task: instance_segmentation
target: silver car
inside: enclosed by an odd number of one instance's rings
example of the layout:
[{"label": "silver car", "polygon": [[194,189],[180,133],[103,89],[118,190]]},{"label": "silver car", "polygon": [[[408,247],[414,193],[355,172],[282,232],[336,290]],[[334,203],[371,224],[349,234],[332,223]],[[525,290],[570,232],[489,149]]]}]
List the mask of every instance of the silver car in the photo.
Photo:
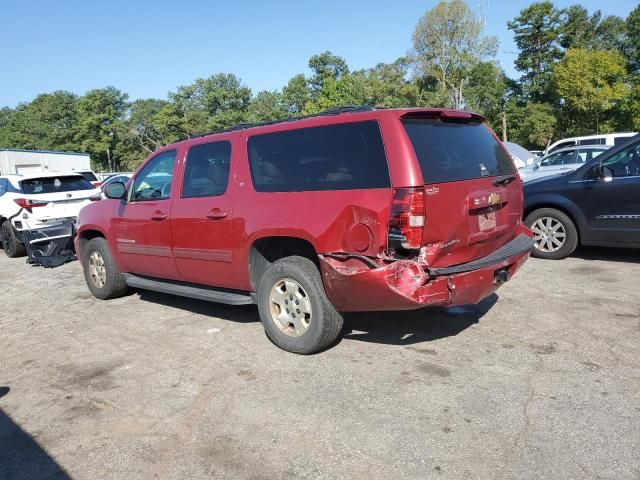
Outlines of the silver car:
[{"label": "silver car", "polygon": [[599,145],[595,146],[577,146],[564,148],[556,151],[544,157],[538,162],[533,165],[522,168],[518,170],[523,182],[526,182],[535,179],[554,175],[575,170],[587,162],[598,156],[611,147],[606,145]]}]

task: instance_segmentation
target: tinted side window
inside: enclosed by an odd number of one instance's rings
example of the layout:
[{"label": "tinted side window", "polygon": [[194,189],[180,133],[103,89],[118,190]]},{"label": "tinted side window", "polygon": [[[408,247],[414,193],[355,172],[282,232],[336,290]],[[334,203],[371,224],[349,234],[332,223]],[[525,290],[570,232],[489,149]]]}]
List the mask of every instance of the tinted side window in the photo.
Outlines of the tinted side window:
[{"label": "tinted side window", "polygon": [[0,197],[4,195],[7,191],[8,180],[4,179],[0,179]]},{"label": "tinted side window", "polygon": [[176,156],[176,151],[163,152],[146,164],[136,177],[133,186],[131,197],[131,201],[158,200],[168,199],[170,195],[174,167]]},{"label": "tinted side window", "polygon": [[496,176],[514,173],[514,166],[508,154],[500,142],[493,136],[488,128],[482,123],[466,123],[441,121],[437,119],[415,118],[403,120],[404,127],[412,143],[421,168],[425,183],[439,183],[464,180],[488,176]]},{"label": "tinted side window", "polygon": [[603,166],[608,168],[613,173],[614,177],[640,176],[640,142],[636,142],[636,143],[628,147],[609,158],[602,163]]},{"label": "tinted side window", "polygon": [[250,169],[255,190],[259,192],[316,191],[374,188],[383,188],[391,186],[384,147],[377,121],[360,122],[301,129],[254,136],[249,139],[248,145]]},{"label": "tinted side window", "polygon": [[568,164],[572,164],[577,162],[576,157],[576,150],[564,152],[559,152],[555,154],[550,156],[541,162],[541,166],[559,166]]},{"label": "tinted side window", "polygon": [[213,196],[225,194],[227,188],[229,175],[231,156],[231,143],[224,141],[220,142],[197,145],[189,149],[186,161],[184,176],[182,198]]},{"label": "tinted side window", "polygon": [[591,139],[584,139],[579,141],[580,146],[581,145],[603,145],[607,142],[605,138],[593,138]]},{"label": "tinted side window", "polygon": [[583,150],[579,150],[578,153],[578,162],[582,163],[589,162],[604,152],[604,150],[590,149],[585,149]]}]

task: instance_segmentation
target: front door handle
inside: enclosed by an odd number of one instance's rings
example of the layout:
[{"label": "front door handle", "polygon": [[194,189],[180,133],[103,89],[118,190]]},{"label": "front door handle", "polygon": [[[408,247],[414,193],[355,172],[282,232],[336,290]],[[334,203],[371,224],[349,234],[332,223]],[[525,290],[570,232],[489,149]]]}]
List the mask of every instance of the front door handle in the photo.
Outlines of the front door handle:
[{"label": "front door handle", "polygon": [[160,211],[156,211],[151,215],[151,219],[156,221],[160,221],[165,219],[167,218],[167,214],[164,214],[166,213]]},{"label": "front door handle", "polygon": [[211,220],[214,220],[223,219],[227,217],[227,212],[223,211],[218,208],[214,208],[208,213],[207,213],[206,217]]}]

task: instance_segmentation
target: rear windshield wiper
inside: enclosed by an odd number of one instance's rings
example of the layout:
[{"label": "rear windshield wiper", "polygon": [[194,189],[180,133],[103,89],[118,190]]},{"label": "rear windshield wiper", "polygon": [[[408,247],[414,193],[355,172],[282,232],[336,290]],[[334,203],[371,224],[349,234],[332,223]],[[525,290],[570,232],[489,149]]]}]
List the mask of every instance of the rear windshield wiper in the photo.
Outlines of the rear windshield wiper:
[{"label": "rear windshield wiper", "polygon": [[517,178],[517,174],[516,174],[511,175],[498,177],[493,180],[493,185],[496,186],[506,185],[508,184]]}]

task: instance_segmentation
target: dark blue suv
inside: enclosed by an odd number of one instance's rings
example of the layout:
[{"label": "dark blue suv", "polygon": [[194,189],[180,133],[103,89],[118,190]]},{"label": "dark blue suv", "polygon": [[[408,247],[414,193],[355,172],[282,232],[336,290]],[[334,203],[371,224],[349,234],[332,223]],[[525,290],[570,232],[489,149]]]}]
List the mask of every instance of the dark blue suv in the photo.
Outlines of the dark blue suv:
[{"label": "dark blue suv", "polygon": [[535,243],[532,252],[533,256],[548,259],[561,259],[571,254],[578,244],[621,247],[640,247],[640,135],[636,135],[627,142],[611,149],[574,171],[524,183],[524,210],[525,224],[533,230]]}]

